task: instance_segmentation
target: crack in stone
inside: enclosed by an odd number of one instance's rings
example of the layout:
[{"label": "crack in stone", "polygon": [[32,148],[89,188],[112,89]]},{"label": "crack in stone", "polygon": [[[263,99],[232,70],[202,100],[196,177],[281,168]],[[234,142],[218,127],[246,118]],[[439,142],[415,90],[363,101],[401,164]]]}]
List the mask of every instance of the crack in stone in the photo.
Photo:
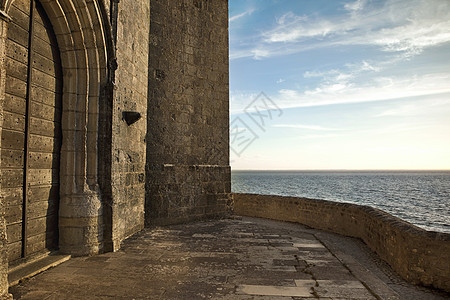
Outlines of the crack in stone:
[{"label": "crack in stone", "polygon": [[[314,280],[315,284],[314,284],[317,288],[319,285],[317,279],[311,270],[308,269],[312,266],[305,260],[301,260],[298,255],[294,255],[295,258],[298,264],[298,265],[295,266],[297,270],[303,273],[310,275],[312,280]],[[313,287],[309,288],[311,289],[311,292],[310,292],[315,298],[319,298],[319,296],[315,290],[313,285]],[[300,263],[304,261],[305,267],[300,269]]]}]

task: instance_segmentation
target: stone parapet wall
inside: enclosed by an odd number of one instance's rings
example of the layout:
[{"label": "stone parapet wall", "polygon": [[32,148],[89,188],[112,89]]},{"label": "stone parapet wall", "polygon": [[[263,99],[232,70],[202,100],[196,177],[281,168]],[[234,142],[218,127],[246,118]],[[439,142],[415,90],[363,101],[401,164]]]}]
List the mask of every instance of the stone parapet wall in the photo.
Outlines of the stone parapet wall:
[{"label": "stone parapet wall", "polygon": [[420,285],[429,286],[450,292],[450,234],[426,231],[378,209],[367,206],[353,204],[303,198],[252,194],[233,194],[234,212],[239,215],[265,218],[300,223],[311,227],[361,239],[384,260],[401,276],[409,282]]}]

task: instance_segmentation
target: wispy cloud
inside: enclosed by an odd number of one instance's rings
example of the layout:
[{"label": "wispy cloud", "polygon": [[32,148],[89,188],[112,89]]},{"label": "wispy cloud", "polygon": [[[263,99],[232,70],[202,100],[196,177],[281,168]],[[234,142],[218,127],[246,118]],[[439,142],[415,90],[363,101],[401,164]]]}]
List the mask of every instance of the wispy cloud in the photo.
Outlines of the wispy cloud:
[{"label": "wispy cloud", "polygon": [[[325,81],[314,88],[305,90],[287,89],[281,89],[275,94],[269,96],[281,109],[299,107],[307,107],[340,104],[390,100],[397,99],[420,96],[436,95],[440,94],[446,97],[450,97],[450,73],[438,73],[434,74],[426,74],[421,76],[387,77],[380,76],[372,78],[367,82],[358,84],[350,82]],[[257,95],[257,93],[233,92],[232,90],[231,94],[230,109],[231,113],[242,113],[244,109]],[[401,112],[387,111],[384,115],[398,113]]]},{"label": "wispy cloud", "polygon": [[279,90],[278,95],[271,98],[281,107],[300,107],[326,105],[348,103],[355,103],[373,101],[378,101],[402,98],[437,94],[450,93],[450,73],[439,73],[435,74],[428,74],[420,76],[388,77],[374,77],[367,82],[358,84],[350,82],[340,81],[328,81],[324,82],[313,89],[301,91],[285,89]]},{"label": "wispy cloud", "polygon": [[339,131],[343,129],[341,129],[325,127],[317,125],[297,124],[275,124],[271,126],[273,127],[280,128],[292,128],[309,130],[318,131]]},{"label": "wispy cloud", "polygon": [[[278,18],[275,27],[262,33],[259,40],[254,48],[248,49],[235,57],[232,53],[231,58],[248,57],[263,57],[254,55],[261,51],[265,53],[264,57],[288,54],[304,51],[314,48],[342,45],[371,45],[387,52],[402,52],[408,57],[422,52],[425,48],[449,42],[450,38],[450,1],[442,0],[431,0],[387,1],[381,6],[376,6],[371,2],[360,0],[348,3],[343,6],[347,13],[335,18],[327,18],[316,16],[296,15],[291,11]],[[279,47],[280,42],[283,46]]]},{"label": "wispy cloud", "polygon": [[[320,20],[312,21],[309,17],[303,16],[297,16],[290,12],[290,13],[283,15],[278,22],[279,26],[271,31],[263,33],[264,41],[268,43],[289,42],[293,42],[297,41],[302,38],[310,38],[320,36],[324,37],[328,34],[333,31],[333,25],[330,21],[326,20]],[[308,25],[310,21],[311,22],[315,22],[313,26]]]},{"label": "wispy cloud", "polygon": [[250,9],[242,13],[229,18],[229,22],[232,22],[237,20],[245,16],[250,15],[256,10],[254,9]]},{"label": "wispy cloud", "polygon": [[411,103],[397,105],[382,112],[374,116],[377,117],[383,117],[390,116],[401,117],[405,117],[423,115],[429,115],[432,110],[436,110],[439,111],[446,108],[450,103],[450,99],[446,98],[439,98],[435,99],[430,99],[432,100],[427,99],[419,101],[414,101]]},{"label": "wispy cloud", "polygon": [[[279,91],[264,91],[282,108],[302,107],[387,100],[410,97],[450,93],[450,71],[446,71],[439,65],[435,65],[434,69],[426,68],[424,62],[417,64],[404,64],[426,48],[450,42],[450,0],[408,0],[404,1],[388,0],[382,3],[378,2],[361,0],[346,3],[342,8],[343,13],[325,17],[318,15],[297,15],[290,11],[277,18],[274,28],[262,33],[258,39],[254,39],[253,47],[249,49],[241,49],[230,54],[230,59],[249,56],[260,61],[275,55],[291,54],[321,47],[361,45],[368,45],[375,48],[372,53],[356,61],[349,57],[347,61],[334,64],[331,69],[323,69],[323,64],[317,64],[317,69],[310,69],[298,74],[296,85],[290,77],[290,87],[283,83],[283,87],[270,87]],[[242,112],[244,107],[249,103],[254,95],[246,93],[236,94],[232,92],[230,109],[234,113]],[[412,113],[412,109],[404,108],[400,111],[388,110],[383,115],[403,114]],[[397,66],[403,63],[401,71]],[[410,67],[417,68],[411,71]]]},{"label": "wispy cloud", "polygon": [[233,114],[239,114],[244,112],[244,108],[248,106],[259,94],[261,92],[251,92],[237,91],[234,90],[230,91],[230,113]]},{"label": "wispy cloud", "polygon": [[235,7],[236,15],[231,17],[235,23],[230,23],[230,104],[231,120],[237,117],[246,117],[245,109],[262,90],[283,112],[283,119],[274,120],[263,136],[232,164],[242,169],[343,168],[449,168],[450,140],[447,136],[450,129],[450,64],[448,57],[450,46],[450,0],[359,0],[327,1],[299,1],[279,0],[274,1],[261,1],[256,15],[243,14],[242,3]]},{"label": "wispy cloud", "polygon": [[363,9],[367,2],[367,0],[358,0],[353,2],[347,3],[344,6],[344,7],[346,10],[353,11],[358,11]]},{"label": "wispy cloud", "polygon": [[386,126],[382,126],[378,128],[374,128],[363,130],[356,130],[353,134],[361,136],[367,136],[382,135],[382,136],[395,134],[399,133],[429,130],[430,126],[417,124],[403,123],[391,125]]},{"label": "wispy cloud", "polygon": [[346,67],[350,68],[355,72],[372,71],[377,72],[381,70],[381,66],[367,61],[365,60],[364,60],[359,64],[349,63],[345,65]]},{"label": "wispy cloud", "polygon": [[254,59],[259,60],[270,56],[270,52],[268,50],[260,49],[253,49],[252,51],[251,49],[252,56]]},{"label": "wispy cloud", "polygon": [[301,135],[296,138],[303,140],[304,139],[328,139],[337,137],[341,137],[344,135],[340,134],[309,134],[307,135]]}]

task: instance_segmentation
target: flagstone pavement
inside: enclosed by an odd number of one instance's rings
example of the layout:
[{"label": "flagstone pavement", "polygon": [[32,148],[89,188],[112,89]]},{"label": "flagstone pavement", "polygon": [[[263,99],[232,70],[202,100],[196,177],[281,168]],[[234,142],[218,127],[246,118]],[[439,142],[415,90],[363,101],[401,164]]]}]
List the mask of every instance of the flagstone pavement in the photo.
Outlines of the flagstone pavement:
[{"label": "flagstone pavement", "polygon": [[9,289],[16,299],[238,299],[440,299],[448,299],[449,295],[410,285],[402,280],[360,241],[295,224],[260,219],[235,216],[227,219],[206,221],[174,226],[147,228],[124,241],[121,251],[94,256],[73,258]]}]

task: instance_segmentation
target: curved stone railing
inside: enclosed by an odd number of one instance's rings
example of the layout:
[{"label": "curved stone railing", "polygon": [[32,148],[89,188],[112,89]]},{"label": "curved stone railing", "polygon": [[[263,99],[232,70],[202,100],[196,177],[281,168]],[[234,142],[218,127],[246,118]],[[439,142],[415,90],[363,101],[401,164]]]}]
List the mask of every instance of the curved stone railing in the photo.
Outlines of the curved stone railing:
[{"label": "curved stone railing", "polygon": [[307,226],[361,239],[384,260],[401,276],[409,282],[420,285],[429,286],[450,292],[450,234],[428,231],[422,229],[378,209],[367,206],[353,204],[303,198],[278,196],[234,193],[234,213],[245,216],[259,217],[277,220],[301,223]]}]

